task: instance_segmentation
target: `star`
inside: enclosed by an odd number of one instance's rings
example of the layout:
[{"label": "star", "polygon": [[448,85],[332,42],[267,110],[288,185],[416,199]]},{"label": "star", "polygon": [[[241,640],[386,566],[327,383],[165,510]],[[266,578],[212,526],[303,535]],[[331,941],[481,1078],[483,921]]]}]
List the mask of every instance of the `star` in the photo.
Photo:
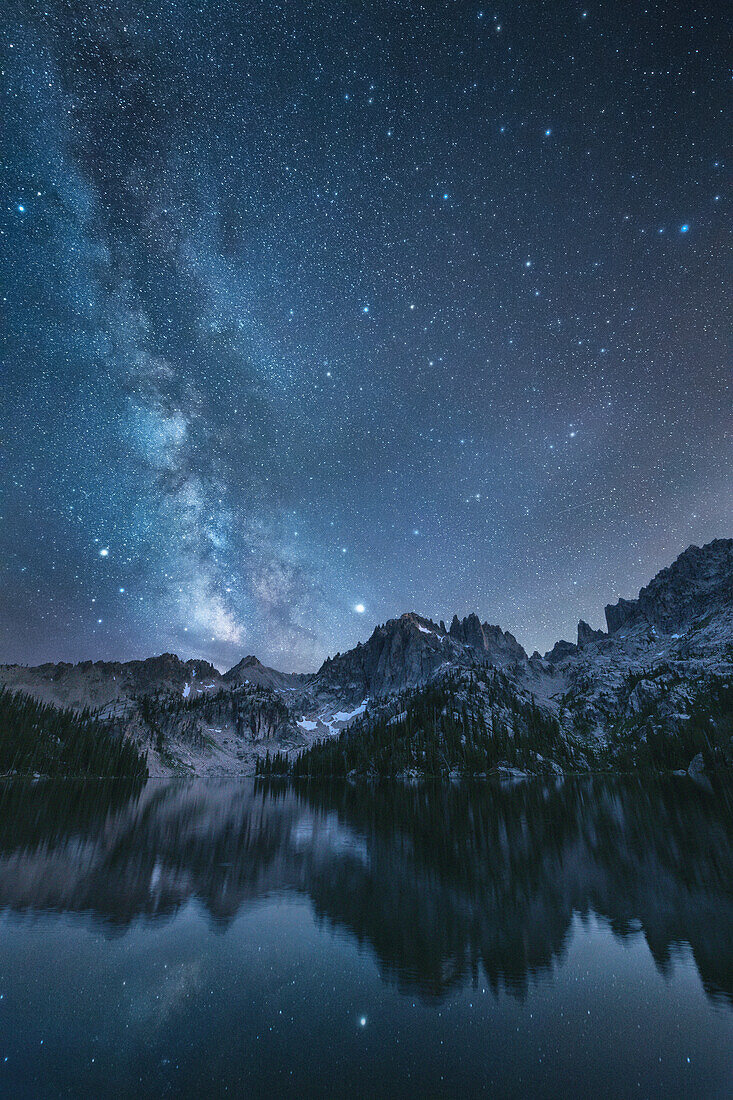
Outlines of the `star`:
[{"label": "star", "polygon": [[[723,233],[721,12],[710,4],[689,35],[664,18],[653,31],[664,68],[642,64],[631,79],[633,40],[647,41],[647,15],[630,9],[622,35],[612,6],[545,5],[541,30],[527,9],[451,7],[449,27],[431,11],[420,21],[393,17],[380,32],[348,9],[299,1],[273,7],[272,28],[249,49],[225,4],[211,27],[207,8],[182,0],[175,29],[151,17],[163,64],[149,67],[145,36],[111,24],[101,15],[78,22],[72,5],[25,5],[17,30],[6,115],[15,153],[3,227],[11,271],[3,307],[10,351],[3,359],[0,437],[9,482],[0,523],[0,560],[12,562],[17,589],[0,633],[2,662],[110,657],[185,646],[185,655],[232,667],[243,645],[282,671],[312,672],[330,654],[350,648],[376,608],[454,611],[492,599],[491,613],[527,645],[550,649],[576,613],[547,597],[568,582],[564,565],[584,545],[583,590],[601,595],[631,542],[639,551],[627,596],[679,548],[720,527],[727,378],[718,353],[725,336],[714,248]],[[575,512],[556,530],[551,520],[582,485],[606,500],[611,479],[627,484],[629,467],[644,470],[645,508],[624,499],[613,532]],[[109,622],[110,650],[89,651],[88,609]],[[550,575],[516,578],[524,559],[547,562]],[[267,6],[251,11],[254,33],[268,23]],[[706,60],[703,95],[690,49]],[[696,386],[688,385],[689,349],[694,348]],[[105,63],[81,66],[74,44],[84,53]],[[684,439],[679,438],[680,394],[685,395]],[[521,520],[527,500],[537,524]],[[544,553],[556,537],[565,553]],[[105,568],[89,569],[92,549]],[[408,519],[425,515],[425,532]]]}]

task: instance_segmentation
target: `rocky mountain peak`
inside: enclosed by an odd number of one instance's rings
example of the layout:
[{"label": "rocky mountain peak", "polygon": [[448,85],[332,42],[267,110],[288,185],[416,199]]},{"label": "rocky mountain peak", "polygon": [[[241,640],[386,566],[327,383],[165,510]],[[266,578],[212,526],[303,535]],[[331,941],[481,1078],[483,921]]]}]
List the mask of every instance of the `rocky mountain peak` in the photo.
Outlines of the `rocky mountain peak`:
[{"label": "rocky mountain peak", "polygon": [[300,678],[265,666],[255,655],[247,655],[225,673],[222,679],[228,684],[235,685],[247,684],[275,689],[294,686]]},{"label": "rocky mountain peak", "polygon": [[608,635],[602,630],[595,630],[590,627],[588,623],[581,619],[578,624],[577,631],[577,644],[578,648],[582,648],[594,642],[602,641]]},{"label": "rocky mountain peak", "polygon": [[578,646],[566,640],[563,639],[556,641],[551,650],[544,655],[544,660],[553,665],[559,662],[575,656],[578,652]]},{"label": "rocky mountain peak", "polygon": [[351,650],[326,660],[309,685],[318,692],[350,704],[359,703],[367,697],[375,698],[427,681],[437,668],[451,658],[452,650],[449,636],[441,631],[438,625],[414,612],[409,612],[376,627],[367,641]]},{"label": "rocky mountain peak", "polygon": [[235,675],[246,670],[264,667],[257,657],[253,655],[247,655],[238,662],[238,663],[225,673],[225,678],[231,679]]},{"label": "rocky mountain peak", "polygon": [[449,633],[452,638],[486,656],[490,662],[499,665],[528,660],[526,652],[511,633],[503,631],[500,627],[486,622],[482,623],[474,612],[461,620],[454,614]]},{"label": "rocky mountain peak", "polygon": [[660,571],[649,584],[641,589],[637,600],[619,599],[616,604],[606,606],[605,611],[609,633],[645,622],[667,633],[683,630],[696,616],[733,603],[733,539],[717,539],[701,547],[692,544],[668,567]]},{"label": "rocky mountain peak", "polygon": [[444,622],[438,623],[415,612],[408,612],[377,626],[368,640],[347,652],[327,659],[308,686],[325,697],[339,699],[345,704],[357,704],[367,697],[374,699],[427,682],[440,668],[492,664],[502,668],[527,662],[526,652],[513,636],[486,622],[482,623],[475,613],[461,620],[455,615],[447,631]]}]

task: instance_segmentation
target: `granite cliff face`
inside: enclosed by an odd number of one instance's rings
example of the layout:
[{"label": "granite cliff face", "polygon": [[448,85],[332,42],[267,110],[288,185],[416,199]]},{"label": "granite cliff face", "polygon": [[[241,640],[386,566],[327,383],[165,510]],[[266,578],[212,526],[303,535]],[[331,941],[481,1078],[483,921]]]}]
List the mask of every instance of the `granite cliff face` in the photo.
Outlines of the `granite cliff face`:
[{"label": "granite cliff face", "polygon": [[248,656],[223,675],[205,661],[185,661],[169,654],[138,661],[0,667],[0,683],[60,706],[90,707],[146,748],[152,773],[240,774],[253,771],[257,759],[268,751],[293,752],[319,738],[334,736],[357,719],[402,707],[403,695],[443,681],[460,682],[467,692],[492,669],[502,678],[502,714],[488,689],[483,705],[489,730],[495,718],[511,728],[511,708],[537,707],[537,713],[556,720],[565,737],[572,740],[571,759],[590,762],[597,747],[618,744],[620,754],[665,736],[681,738],[707,706],[713,726],[723,740],[733,692],[733,539],[718,539],[703,547],[692,546],[641,590],[636,600],[620,600],[606,607],[608,634],[579,622],[576,643],[561,640],[544,656],[528,656],[514,636],[472,614],[461,620],[455,615],[449,627],[411,612],[376,627],[367,641],[328,660],[311,676],[281,673]]},{"label": "granite cliff face", "polygon": [[733,600],[733,539],[717,539],[703,547],[691,546],[670,566],[660,571],[648,586],[641,589],[637,600],[620,600],[615,604],[606,606],[605,611],[609,634],[638,624],[648,624],[665,633],[672,633],[682,630],[701,614],[715,613],[731,607]]},{"label": "granite cliff face", "polygon": [[309,683],[310,690],[327,698],[333,696],[350,703],[367,698],[374,699],[428,682],[443,667],[472,663],[474,659],[472,648],[456,640],[455,635],[439,625],[414,613],[407,613],[377,627],[367,642],[326,661]]}]

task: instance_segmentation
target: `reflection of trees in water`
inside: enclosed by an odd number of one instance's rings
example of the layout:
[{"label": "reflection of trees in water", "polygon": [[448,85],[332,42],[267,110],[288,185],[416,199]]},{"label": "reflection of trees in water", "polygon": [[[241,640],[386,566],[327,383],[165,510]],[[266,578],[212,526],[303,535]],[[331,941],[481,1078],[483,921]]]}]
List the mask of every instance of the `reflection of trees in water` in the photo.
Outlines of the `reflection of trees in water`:
[{"label": "reflection of trees in water", "polygon": [[723,992],[733,1002],[733,817],[730,791],[720,790],[715,797],[689,783],[643,783],[633,780],[582,780],[547,786],[534,783],[505,788],[390,789],[369,796],[346,786],[324,797],[338,800],[340,816],[369,840],[370,867],[339,867],[342,881],[317,881],[310,888],[319,909],[373,944],[386,970],[402,981],[417,982],[426,994],[440,995],[449,985],[477,975],[480,967],[494,989],[500,984],[521,994],[530,977],[562,955],[573,913],[595,912],[609,920],[616,934],[628,935],[642,928],[658,965],[667,965],[674,943],[689,942],[708,992]]},{"label": "reflection of trees in water", "polygon": [[309,895],[320,919],[342,928],[373,949],[387,978],[431,998],[484,973],[489,984],[522,994],[530,980],[562,958],[574,913],[602,915],[620,936],[643,931],[658,965],[668,966],[676,943],[689,942],[706,989],[733,1002],[733,802],[730,789],[704,790],[691,783],[595,778],[543,784],[407,787],[401,785],[270,788],[230,782],[152,783],[132,789],[113,784],[7,784],[0,789],[0,904],[16,909],[90,911],[120,930],[139,914],[154,918],[172,914],[191,897],[198,897],[218,924],[224,927],[245,904],[280,889]]}]

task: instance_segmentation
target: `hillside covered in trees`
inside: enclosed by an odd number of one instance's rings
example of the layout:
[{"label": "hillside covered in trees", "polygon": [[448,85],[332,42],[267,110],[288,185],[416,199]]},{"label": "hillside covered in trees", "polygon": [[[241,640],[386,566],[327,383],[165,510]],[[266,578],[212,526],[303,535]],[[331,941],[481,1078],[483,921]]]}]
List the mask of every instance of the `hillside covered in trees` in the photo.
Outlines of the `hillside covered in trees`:
[{"label": "hillside covered in trees", "polygon": [[[733,766],[733,686],[729,681],[713,677],[696,686],[684,710],[670,721],[663,711],[666,695],[652,693],[632,717],[619,721],[605,738],[597,740],[562,702],[557,716],[526,693],[522,693],[498,670],[470,670],[451,675],[415,691],[403,693],[386,705],[376,706],[338,736],[319,740],[295,757],[283,752],[269,753],[257,763],[259,775],[325,778],[353,776],[445,778],[452,775],[472,777],[497,773],[555,774],[584,771],[685,771],[697,756],[701,767],[709,769]],[[628,677],[627,693],[648,682],[649,672],[643,679]]]},{"label": "hillside covered in trees", "polygon": [[588,766],[587,754],[564,731],[556,718],[517,692],[498,671],[481,670],[448,677],[417,691],[404,693],[390,707],[369,712],[337,737],[320,740],[291,761],[280,752],[259,762],[258,774],[322,777],[343,777],[351,774],[389,777],[413,774],[437,778],[456,773],[471,776],[487,774],[500,768],[551,774],[563,769],[584,771]]},{"label": "hillside covered in trees", "polygon": [[0,773],[35,774],[50,776],[112,776],[139,778],[147,776],[146,758],[132,741],[116,733],[110,725],[99,721],[88,710],[77,712],[71,709],[62,709],[40,702],[29,695],[0,688]]}]

